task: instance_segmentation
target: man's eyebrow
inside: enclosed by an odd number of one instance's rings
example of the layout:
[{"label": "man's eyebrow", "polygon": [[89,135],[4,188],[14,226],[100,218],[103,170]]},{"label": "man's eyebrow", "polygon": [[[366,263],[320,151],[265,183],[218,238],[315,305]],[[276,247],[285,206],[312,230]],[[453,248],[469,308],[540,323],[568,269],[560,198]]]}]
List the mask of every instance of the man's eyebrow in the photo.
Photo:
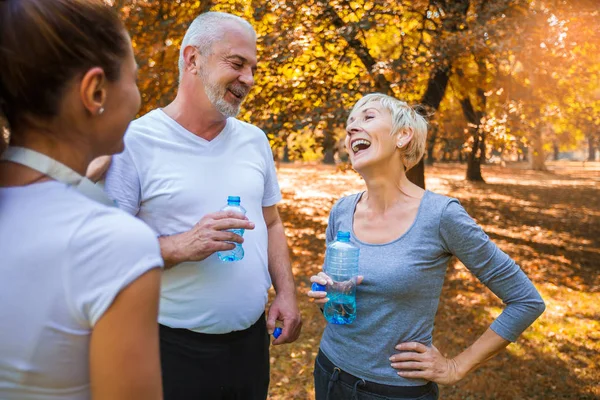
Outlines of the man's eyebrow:
[{"label": "man's eyebrow", "polygon": [[226,56],[226,59],[231,59],[235,58],[241,60],[239,61],[247,62],[248,60],[242,56],[241,55],[233,54],[231,55]]},{"label": "man's eyebrow", "polygon": [[[243,63],[243,64],[250,63],[250,60],[249,60],[242,56],[238,54],[231,54],[225,57],[226,60],[237,60]],[[253,72],[256,72],[257,70],[257,66],[255,63],[251,68]]]},{"label": "man's eyebrow", "polygon": [[243,63],[251,63],[251,61],[241,55],[237,54],[231,54],[227,56],[226,55],[225,59],[230,60],[235,59]]}]

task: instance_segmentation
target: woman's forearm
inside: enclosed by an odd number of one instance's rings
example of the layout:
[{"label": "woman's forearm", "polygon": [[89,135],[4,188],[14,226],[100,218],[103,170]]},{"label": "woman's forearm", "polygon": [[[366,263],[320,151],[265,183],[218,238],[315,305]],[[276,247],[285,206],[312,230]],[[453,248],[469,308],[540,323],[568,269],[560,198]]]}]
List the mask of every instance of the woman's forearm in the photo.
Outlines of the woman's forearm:
[{"label": "woman's forearm", "polygon": [[504,349],[510,342],[506,340],[496,333],[489,327],[474,343],[457,356],[453,358],[453,362],[455,363],[459,379],[463,378],[483,364]]}]

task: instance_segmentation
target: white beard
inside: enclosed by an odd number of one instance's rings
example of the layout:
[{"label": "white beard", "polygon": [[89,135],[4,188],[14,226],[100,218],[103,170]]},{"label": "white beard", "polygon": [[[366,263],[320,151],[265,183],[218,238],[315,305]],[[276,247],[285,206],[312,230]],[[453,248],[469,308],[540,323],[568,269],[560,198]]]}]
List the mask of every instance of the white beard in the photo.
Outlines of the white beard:
[{"label": "white beard", "polygon": [[211,82],[208,76],[205,72],[204,68],[200,68],[200,78],[202,79],[204,90],[209,100],[217,110],[219,112],[227,118],[236,116],[239,114],[241,103],[235,105],[229,102],[224,99],[227,91],[227,88]]}]

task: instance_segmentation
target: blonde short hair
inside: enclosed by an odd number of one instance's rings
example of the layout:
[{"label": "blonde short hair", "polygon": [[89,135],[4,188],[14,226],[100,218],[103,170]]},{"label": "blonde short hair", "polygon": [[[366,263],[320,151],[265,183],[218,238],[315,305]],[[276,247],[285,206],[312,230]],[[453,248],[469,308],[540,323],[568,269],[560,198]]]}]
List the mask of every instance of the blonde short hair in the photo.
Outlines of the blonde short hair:
[{"label": "blonde short hair", "polygon": [[401,151],[403,164],[406,170],[410,169],[418,163],[425,153],[425,149],[427,133],[427,123],[426,119],[405,102],[384,94],[378,93],[372,93],[361,98],[354,106],[351,113],[368,103],[378,101],[383,107],[389,111],[392,117],[392,129],[390,133],[393,137],[407,128],[411,128],[413,132],[413,137],[406,145],[398,150]]}]

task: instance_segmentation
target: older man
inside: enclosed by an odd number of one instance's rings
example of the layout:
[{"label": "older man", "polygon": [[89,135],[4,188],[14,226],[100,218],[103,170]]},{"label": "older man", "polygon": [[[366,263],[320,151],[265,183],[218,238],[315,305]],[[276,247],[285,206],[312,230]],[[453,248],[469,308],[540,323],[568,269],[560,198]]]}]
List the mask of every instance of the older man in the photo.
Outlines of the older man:
[{"label": "older man", "polygon": [[[106,179],[106,190],[122,209],[136,215],[154,229],[160,240],[162,254],[168,269],[163,274],[159,321],[160,325],[162,369],[165,399],[266,399],[269,380],[269,333],[273,332],[277,320],[282,322],[283,333],[272,344],[288,343],[297,339],[301,326],[285,235],[276,204],[281,198],[271,151],[266,136],[259,128],[236,119],[241,104],[254,83],[253,75],[256,69],[256,33],[248,22],[230,14],[211,12],[198,16],[190,26],[182,42],[179,61],[180,81],[176,99],[165,108],[154,110],[132,123],[126,135],[126,151],[114,158]],[[243,241],[245,257],[238,262],[221,262],[215,252],[233,248],[232,240],[239,242],[243,239],[227,230],[232,229],[247,229]],[[229,212],[217,212],[226,202],[228,195],[240,196],[247,217]],[[277,291],[266,321],[264,312],[271,283]]]}]

